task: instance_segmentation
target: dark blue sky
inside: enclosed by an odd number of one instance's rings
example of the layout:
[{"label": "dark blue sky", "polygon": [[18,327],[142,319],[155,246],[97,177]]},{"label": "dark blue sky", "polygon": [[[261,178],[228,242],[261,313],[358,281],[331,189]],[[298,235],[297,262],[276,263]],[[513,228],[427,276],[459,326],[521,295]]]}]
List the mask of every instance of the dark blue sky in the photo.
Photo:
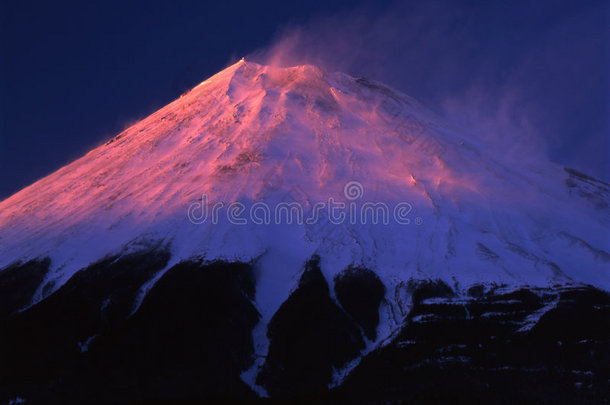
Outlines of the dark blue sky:
[{"label": "dark blue sky", "polygon": [[544,141],[532,143],[554,160],[608,179],[610,147],[608,138],[609,96],[608,32],[609,7],[602,1],[544,1],[531,6],[526,2],[499,2],[479,1],[419,3],[402,2],[385,4],[347,1],[201,2],[179,2],[175,4],[152,2],[39,2],[4,0],[0,8],[0,200],[80,156],[134,122],[171,101],[187,89],[236,60],[272,44],[284,35],[299,32],[304,54],[325,59],[328,65],[355,75],[367,75],[386,82],[415,97],[434,110],[484,132],[492,132],[506,139],[529,137]]}]

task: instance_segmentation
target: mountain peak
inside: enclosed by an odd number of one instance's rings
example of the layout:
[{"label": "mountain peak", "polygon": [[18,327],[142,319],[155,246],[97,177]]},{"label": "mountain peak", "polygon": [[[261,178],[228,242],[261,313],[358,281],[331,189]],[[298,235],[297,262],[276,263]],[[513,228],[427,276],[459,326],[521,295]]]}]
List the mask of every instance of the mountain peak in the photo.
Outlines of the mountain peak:
[{"label": "mountain peak", "polygon": [[[595,253],[607,248],[608,207],[583,208],[582,195],[571,194],[561,169],[542,161],[537,173],[505,165],[483,152],[476,142],[405,95],[382,84],[309,65],[282,67],[262,65],[242,59],[74,162],[0,202],[0,268],[18,261],[50,257],[52,269],[38,297],[60,287],[73,273],[95,261],[150,240],[170,246],[172,263],[190,258],[251,260],[291,253],[285,277],[291,278],[312,254],[318,254],[326,276],[354,264],[381,271],[383,282],[391,283],[394,276],[437,277],[466,287],[476,282],[486,282],[546,285],[561,282],[582,282],[610,288],[606,256]],[[301,223],[273,222],[260,225],[251,217],[255,204],[264,204],[272,214],[280,203],[296,203],[306,217],[322,204],[324,217]],[[191,209],[203,204],[219,204],[218,221],[193,219]],[[330,200],[346,205],[342,223],[328,223]],[[229,218],[228,207],[237,203],[246,222],[237,224]],[[373,223],[372,215],[387,215],[392,221]],[[579,249],[579,255],[566,255],[567,249]],[[566,219],[566,211],[579,218]]]}]

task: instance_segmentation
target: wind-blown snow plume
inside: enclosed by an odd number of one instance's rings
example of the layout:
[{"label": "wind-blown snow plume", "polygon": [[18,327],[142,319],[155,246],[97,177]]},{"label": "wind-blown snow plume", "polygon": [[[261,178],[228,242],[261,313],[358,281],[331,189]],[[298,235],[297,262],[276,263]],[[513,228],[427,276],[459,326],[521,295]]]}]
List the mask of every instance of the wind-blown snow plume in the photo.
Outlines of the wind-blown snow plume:
[{"label": "wind-blown snow plume", "polygon": [[[425,3],[399,2],[384,6],[368,5],[330,16],[315,18],[304,24],[283,26],[272,46],[252,52],[251,59],[275,66],[290,66],[308,63],[381,81],[410,94],[457,125],[467,128],[468,135],[483,141],[488,153],[496,153],[504,160],[512,164],[536,166],[536,161],[551,159],[562,164],[577,167],[607,181],[610,172],[607,137],[609,128],[606,111],[609,104],[607,45],[605,16],[607,12],[602,5],[592,5],[552,16],[537,6],[515,3],[501,11],[484,3],[461,7],[445,0]],[[543,20],[549,29],[541,33],[537,19]]]}]

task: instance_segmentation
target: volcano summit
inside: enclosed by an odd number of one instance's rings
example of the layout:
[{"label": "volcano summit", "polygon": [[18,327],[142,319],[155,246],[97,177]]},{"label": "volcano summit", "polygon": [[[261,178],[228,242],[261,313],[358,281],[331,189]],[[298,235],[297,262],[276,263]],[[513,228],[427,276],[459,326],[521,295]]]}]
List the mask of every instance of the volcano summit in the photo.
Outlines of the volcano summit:
[{"label": "volcano summit", "polygon": [[310,66],[273,67],[240,60],[74,162],[0,202],[0,400],[39,403],[130,403],[138,401],[182,401],[227,398],[257,401],[265,397],[335,402],[452,401],[600,401],[610,393],[610,185],[576,171],[543,161],[527,168],[514,167],[462,130],[431,113],[413,99],[382,84]]}]

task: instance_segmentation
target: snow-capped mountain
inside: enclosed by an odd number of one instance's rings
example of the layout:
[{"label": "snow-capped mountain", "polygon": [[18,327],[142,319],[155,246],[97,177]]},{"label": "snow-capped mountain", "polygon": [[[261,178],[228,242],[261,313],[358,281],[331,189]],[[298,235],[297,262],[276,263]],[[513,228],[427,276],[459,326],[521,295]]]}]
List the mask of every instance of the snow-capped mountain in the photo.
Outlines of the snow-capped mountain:
[{"label": "snow-capped mountain", "polygon": [[[6,292],[0,311],[6,318],[9,342],[30,326],[80,304],[76,297],[98,309],[75,315],[78,320],[104,319],[72,334],[61,335],[72,356],[89,352],[89,345],[110,348],[116,322],[152,317],[155,299],[162,300],[160,291],[180,287],[170,282],[176,273],[200,266],[220,272],[205,282],[238,283],[242,290],[231,303],[250,314],[241,346],[253,345],[231,372],[259,395],[288,395],[290,382],[304,379],[297,369],[291,378],[283,356],[295,348],[278,349],[279,340],[295,340],[281,320],[310,311],[330,317],[337,330],[327,335],[346,351],[314,373],[316,377],[294,392],[307,393],[311,387],[340,387],[353,370],[387,345],[404,345],[405,322],[418,323],[422,305],[466,308],[482,297],[506,296],[506,305],[514,305],[516,291],[528,291],[535,303],[523,298],[522,316],[510,320],[522,334],[530,330],[561,301],[561,292],[590,288],[610,291],[610,185],[545,161],[526,169],[510,164],[463,131],[431,113],[414,100],[379,83],[310,66],[280,68],[240,60],[79,159],[1,202],[0,204],[0,289]],[[13,379],[8,393],[18,395],[21,382]],[[252,279],[240,275],[247,263]],[[113,276],[98,284],[91,281],[106,275]]]},{"label": "snow-capped mountain", "polygon": [[[610,211],[605,204],[595,206],[565,185],[569,176],[561,168],[542,163],[537,173],[501,165],[477,145],[407,97],[382,85],[308,66],[277,68],[240,61],[84,156],[0,203],[1,268],[20,260],[49,257],[52,263],[48,282],[56,281],[56,289],[78,269],[117,251],[138,238],[162,240],[170,245],[174,262],[196,256],[248,260],[262,256],[269,249],[290,247],[297,269],[315,252],[321,256],[323,269],[357,264],[398,276],[437,277],[466,287],[476,281],[493,281],[543,286],[569,281],[588,283],[610,290],[610,259],[607,253]],[[352,180],[361,183],[364,194],[357,202],[406,202],[412,205],[411,225],[368,226],[346,222],[332,238],[310,232],[312,227],[293,227],[279,237],[265,225],[228,226],[224,212],[215,225],[211,218],[197,227],[188,219],[188,209],[205,195],[209,202],[278,202],[292,199],[312,204],[333,198],[347,202],[343,187]],[[598,182],[600,190],[607,196],[608,186]],[[416,216],[424,223],[415,225]]]}]

